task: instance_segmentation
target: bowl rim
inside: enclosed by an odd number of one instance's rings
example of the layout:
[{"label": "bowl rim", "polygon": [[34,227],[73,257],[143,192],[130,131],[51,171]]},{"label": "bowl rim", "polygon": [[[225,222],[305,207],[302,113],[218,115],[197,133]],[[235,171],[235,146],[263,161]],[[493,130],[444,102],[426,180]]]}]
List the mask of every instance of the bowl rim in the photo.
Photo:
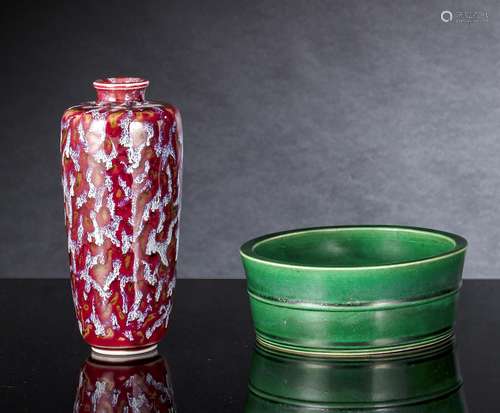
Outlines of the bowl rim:
[{"label": "bowl rim", "polygon": [[[324,226],[295,229],[271,233],[250,240],[244,243],[240,248],[240,254],[242,258],[247,259],[269,265],[288,268],[300,269],[323,270],[338,270],[355,271],[386,268],[394,268],[426,263],[443,259],[465,252],[468,244],[466,239],[459,235],[452,233],[428,228],[420,227],[393,225],[345,225],[341,226]],[[410,232],[415,232],[431,234],[439,236],[455,243],[455,246],[449,251],[443,253],[420,259],[410,260],[387,264],[348,266],[334,265],[326,266],[322,265],[314,266],[309,265],[293,264],[280,260],[273,259],[257,254],[253,249],[261,243],[274,239],[307,232],[329,231],[362,230],[367,229],[389,231],[393,231],[402,230]]]}]

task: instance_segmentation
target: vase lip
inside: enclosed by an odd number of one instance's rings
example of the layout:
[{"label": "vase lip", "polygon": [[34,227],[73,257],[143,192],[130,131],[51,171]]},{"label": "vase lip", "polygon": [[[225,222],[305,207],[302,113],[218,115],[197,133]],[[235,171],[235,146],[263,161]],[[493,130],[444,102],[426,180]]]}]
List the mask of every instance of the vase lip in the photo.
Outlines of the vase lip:
[{"label": "vase lip", "polygon": [[149,81],[143,78],[137,77],[109,77],[107,78],[98,79],[93,82],[94,88],[98,90],[121,90],[132,90],[143,89],[149,86]]}]

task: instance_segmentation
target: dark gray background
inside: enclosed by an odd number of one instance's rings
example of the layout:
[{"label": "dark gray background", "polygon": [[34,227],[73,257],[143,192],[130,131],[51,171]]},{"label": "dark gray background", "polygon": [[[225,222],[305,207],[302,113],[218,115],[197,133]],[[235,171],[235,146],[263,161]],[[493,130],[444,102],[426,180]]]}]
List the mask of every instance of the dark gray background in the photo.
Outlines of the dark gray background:
[{"label": "dark gray background", "polygon": [[[185,161],[179,273],[181,277],[242,277],[238,248],[243,241],[262,234],[296,227],[360,223],[401,224],[431,227],[459,233],[470,241],[465,277],[500,277],[500,139],[500,7],[497,2],[405,1],[230,1],[189,1],[37,2],[3,6],[1,155],[0,262],[4,277],[68,277],[58,146],[59,117],[66,107],[95,97],[90,83],[98,77],[117,75],[140,75],[151,80],[148,97],[171,101],[182,110],[185,136]],[[444,11],[488,11],[488,23],[442,23],[439,15]]]}]

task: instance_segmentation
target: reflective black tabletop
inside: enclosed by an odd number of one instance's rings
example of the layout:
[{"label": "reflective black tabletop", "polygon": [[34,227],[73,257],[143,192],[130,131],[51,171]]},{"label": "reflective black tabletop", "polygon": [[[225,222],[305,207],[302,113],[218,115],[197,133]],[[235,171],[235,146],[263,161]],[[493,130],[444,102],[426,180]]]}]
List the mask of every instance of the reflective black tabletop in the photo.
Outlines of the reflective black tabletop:
[{"label": "reflective black tabletop", "polygon": [[[302,360],[256,350],[244,280],[179,280],[174,297],[174,308],[168,333],[159,348],[159,356],[122,365],[110,364],[104,361],[89,359],[90,351],[79,335],[72,307],[69,282],[65,280],[1,280],[0,285],[0,411],[38,412],[43,411],[122,411],[126,412],[165,411],[191,412],[287,412],[318,411],[314,407],[337,407],[338,411],[383,412],[464,411],[475,412],[495,412],[500,410],[500,281],[465,280],[461,295],[455,348],[440,348],[433,353],[403,359],[349,363],[320,360]],[[372,397],[374,409],[366,404],[366,397]],[[349,401],[356,401],[356,409],[348,409]],[[404,407],[390,409],[391,402]],[[292,399],[294,406],[287,405]]]}]

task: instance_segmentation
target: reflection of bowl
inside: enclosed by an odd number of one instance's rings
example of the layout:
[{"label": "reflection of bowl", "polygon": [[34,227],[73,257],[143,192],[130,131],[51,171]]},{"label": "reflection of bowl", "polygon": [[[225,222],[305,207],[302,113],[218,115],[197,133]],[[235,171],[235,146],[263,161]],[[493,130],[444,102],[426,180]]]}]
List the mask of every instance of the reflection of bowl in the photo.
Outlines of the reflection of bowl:
[{"label": "reflection of bowl", "polygon": [[249,391],[246,409],[246,413],[289,413],[329,411],[342,412],[427,413],[466,412],[461,386],[461,379],[452,345],[448,345],[411,355],[359,360],[334,360],[330,358],[302,357],[272,351],[257,347],[253,353],[249,382]]},{"label": "reflection of bowl", "polygon": [[359,227],[330,227],[299,230],[268,235],[247,242],[241,248],[241,255],[247,276],[251,307],[258,341],[265,345],[298,354],[337,355],[391,352],[433,345],[450,337],[454,323],[456,299],[460,285],[466,246],[466,240],[456,235],[432,230],[404,227],[363,226]]},{"label": "reflection of bowl", "polygon": [[166,362],[161,356],[157,355],[148,359],[138,360],[128,360],[122,363],[118,363],[116,358],[111,362],[89,358],[82,367],[73,411],[77,413],[84,412],[139,412],[148,411],[171,413],[175,411],[174,407],[173,392]]}]

